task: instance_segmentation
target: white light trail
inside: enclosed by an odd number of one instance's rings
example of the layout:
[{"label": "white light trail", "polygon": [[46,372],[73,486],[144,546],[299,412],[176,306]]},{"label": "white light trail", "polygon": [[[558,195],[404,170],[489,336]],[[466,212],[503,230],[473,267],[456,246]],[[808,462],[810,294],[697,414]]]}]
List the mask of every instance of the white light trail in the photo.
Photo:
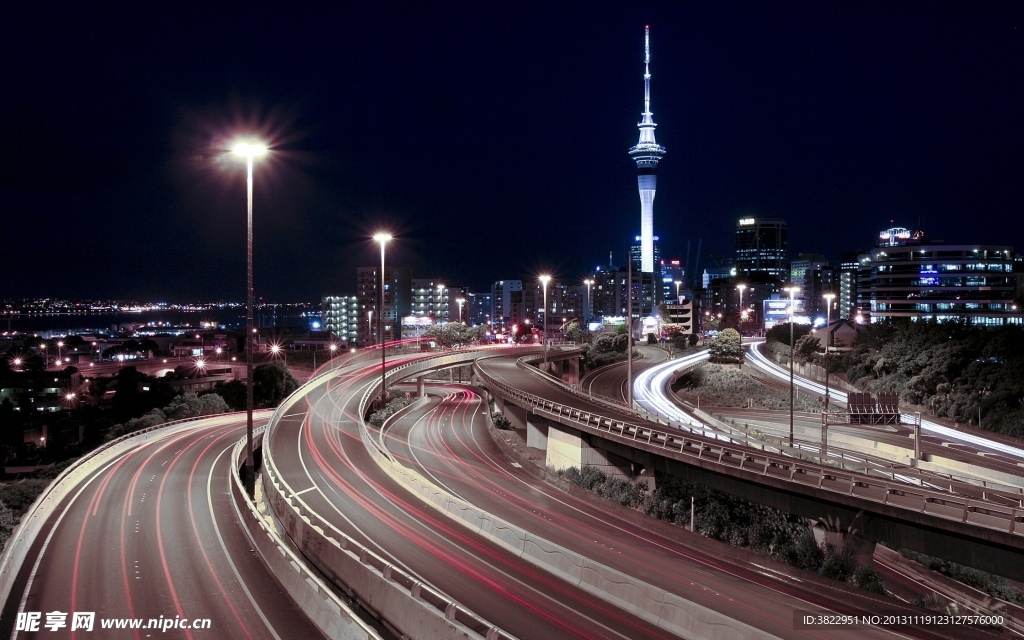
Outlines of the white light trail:
[{"label": "white light trail", "polygon": [[[928,420],[922,417],[921,422],[922,431],[937,435],[947,439],[991,449],[1024,460],[1024,449],[1007,445],[998,441],[962,432]],[[770,360],[757,348],[764,343],[752,344],[749,353],[750,357],[759,368],[788,383],[789,375],[788,369],[781,367]],[[794,376],[794,382],[797,387],[818,395],[824,396],[826,386],[798,376]],[[830,399],[846,404],[847,400],[847,394],[830,388]],[[909,414],[902,414],[902,422],[912,424],[917,418]]]}]

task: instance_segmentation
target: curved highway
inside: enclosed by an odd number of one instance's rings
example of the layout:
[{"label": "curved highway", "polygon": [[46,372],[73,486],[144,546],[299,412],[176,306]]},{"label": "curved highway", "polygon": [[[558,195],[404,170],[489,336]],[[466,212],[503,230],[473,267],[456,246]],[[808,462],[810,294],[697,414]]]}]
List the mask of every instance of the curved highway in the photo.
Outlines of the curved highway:
[{"label": "curved highway", "polygon": [[[793,611],[851,606],[858,595],[832,588],[824,582],[811,585],[764,568],[729,560],[714,552],[708,540],[688,533],[678,527],[649,518],[642,525],[594,507],[593,503],[540,482],[524,469],[508,459],[487,429],[487,403],[477,388],[448,385],[431,389],[441,397],[432,397],[388,425],[385,444],[402,464],[414,468],[462,499],[564,547],[756,628],[781,638],[892,638],[900,635],[876,629],[841,632],[819,629],[794,630]],[[877,606],[868,597],[860,606]],[[492,370],[496,363],[483,365]]]},{"label": "curved highway", "polygon": [[[273,428],[264,443],[284,481],[301,496],[308,507],[347,535],[428,584],[432,585],[477,614],[519,638],[667,638],[676,637],[632,615],[610,607],[605,602],[554,577],[535,566],[459,526],[396,483],[376,463],[363,444],[357,423],[358,404],[366,388],[375,384],[380,373],[379,366],[370,365],[337,372],[321,384],[306,387],[306,402],[298,405]],[[407,359],[389,361],[389,366],[403,362]]]},{"label": "curved highway", "polygon": [[[163,435],[158,431],[96,471],[55,509],[37,538],[4,608],[0,634],[13,639],[38,635],[13,631],[17,614],[40,612],[44,624],[47,612],[95,612],[94,631],[70,633],[71,615],[59,635],[42,628],[40,637],[146,638],[163,636],[161,629],[101,630],[101,619],[135,619],[148,626],[150,620],[183,620],[194,629],[170,628],[165,636],[179,638],[235,638],[260,639],[323,638],[322,634],[280,589],[241,528],[228,490],[230,449],[245,435],[245,414],[233,414],[197,420],[186,429]],[[270,412],[257,412],[259,422],[265,422]]]}]

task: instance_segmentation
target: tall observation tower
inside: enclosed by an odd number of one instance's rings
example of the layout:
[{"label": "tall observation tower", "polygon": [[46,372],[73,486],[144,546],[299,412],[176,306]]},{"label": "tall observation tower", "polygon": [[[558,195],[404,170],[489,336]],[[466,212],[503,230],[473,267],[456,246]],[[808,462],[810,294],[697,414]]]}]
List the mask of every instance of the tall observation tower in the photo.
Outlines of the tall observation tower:
[{"label": "tall observation tower", "polygon": [[665,148],[655,142],[655,125],[650,108],[650,79],[649,64],[650,60],[649,27],[645,27],[645,72],[644,76],[645,88],[644,110],[641,121],[638,125],[640,132],[638,144],[629,150],[629,155],[636,161],[638,170],[638,184],[641,203],[641,272],[650,273],[654,271],[653,220],[653,205],[656,189],[656,179],[657,165],[666,152]]}]

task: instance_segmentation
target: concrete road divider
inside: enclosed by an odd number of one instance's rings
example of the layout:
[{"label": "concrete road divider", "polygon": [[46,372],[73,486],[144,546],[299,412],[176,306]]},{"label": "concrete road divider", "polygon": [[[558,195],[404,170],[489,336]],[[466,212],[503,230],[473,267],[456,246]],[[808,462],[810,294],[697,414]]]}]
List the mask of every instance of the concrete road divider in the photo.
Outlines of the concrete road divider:
[{"label": "concrete road divider", "polygon": [[[364,445],[380,467],[398,483],[455,522],[485,537],[532,564],[578,587],[659,627],[688,639],[719,640],[771,639],[776,637],[723,614],[602,564],[547,540],[501,518],[476,507],[448,493],[414,470],[404,466],[380,450],[365,425],[361,424]],[[391,417],[388,422],[401,418],[403,411]]]},{"label": "concrete road divider", "polygon": [[[372,627],[361,620],[356,613],[297,556],[279,536],[276,530],[262,518],[255,504],[248,497],[237,471],[245,462],[245,438],[234,446],[231,459],[235,461],[229,482],[229,488],[239,520],[257,550],[283,589],[327,637],[340,640],[380,640],[381,636]],[[259,448],[263,434],[262,428],[254,436],[254,448]]]}]

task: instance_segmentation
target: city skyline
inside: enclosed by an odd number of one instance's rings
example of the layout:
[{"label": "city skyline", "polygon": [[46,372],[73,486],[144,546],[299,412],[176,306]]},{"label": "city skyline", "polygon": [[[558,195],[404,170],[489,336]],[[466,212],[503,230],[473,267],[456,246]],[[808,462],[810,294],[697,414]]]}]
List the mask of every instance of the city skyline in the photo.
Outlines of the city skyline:
[{"label": "city skyline", "polygon": [[8,98],[0,128],[8,159],[0,184],[9,241],[0,261],[6,277],[0,296],[239,300],[244,293],[244,166],[219,161],[217,146],[237,131],[268,132],[274,156],[255,170],[256,295],[281,301],[317,299],[326,293],[354,291],[355,267],[375,264],[370,233],[381,225],[393,228],[388,262],[483,291],[496,279],[550,271],[563,281],[575,280],[613,253],[620,263],[637,232],[634,164],[621,151],[636,141],[638,31],[648,24],[656,33],[657,97],[661,143],[674,152],[661,173],[656,229],[664,257],[683,257],[687,242],[703,241],[703,258],[732,256],[735,221],[745,215],[780,217],[790,224],[790,254],[865,249],[890,221],[951,241],[1023,244],[1024,223],[1011,214],[1021,195],[1024,82],[1020,8],[1014,6],[846,7],[799,4],[775,10],[743,3],[723,8],[662,5],[581,15],[577,8],[557,5],[541,16],[505,8],[426,12],[363,8],[304,13],[278,7],[246,17],[211,9],[195,12],[117,14],[74,8],[53,19],[43,8],[5,8]]}]

